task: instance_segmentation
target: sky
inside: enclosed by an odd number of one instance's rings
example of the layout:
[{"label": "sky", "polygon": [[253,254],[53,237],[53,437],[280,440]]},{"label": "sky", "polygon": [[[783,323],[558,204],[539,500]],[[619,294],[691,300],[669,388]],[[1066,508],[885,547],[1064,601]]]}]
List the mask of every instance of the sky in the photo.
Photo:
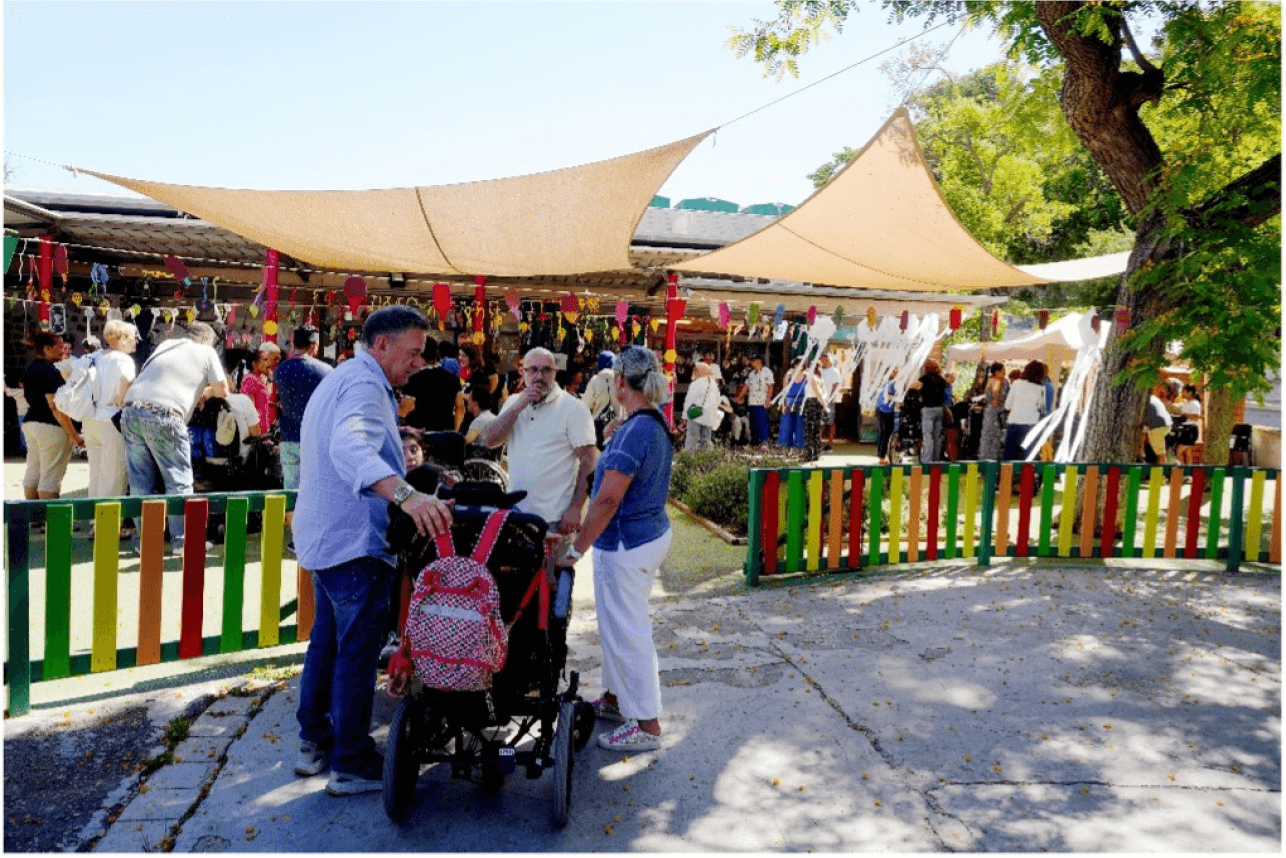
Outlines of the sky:
[{"label": "sky", "polygon": [[[745,118],[738,118],[924,31],[922,20],[894,26],[877,2],[862,7],[841,33],[804,56],[800,78],[764,78],[762,69],[725,46],[733,28],[776,16],[772,2],[200,2],[39,2],[8,0],[4,4],[4,149],[13,187],[59,188],[82,193],[128,193],[118,187],[41,162],[65,164],[139,178],[185,184],[268,189],[359,189],[459,183],[558,169],[641,151],[717,127],[658,191],[672,200],[711,196],[745,205],[774,202],[798,205],[813,191],[809,174],[846,146],[864,146],[896,107],[888,77],[878,66],[900,52],[884,54]],[[985,31],[960,33],[942,64],[956,73],[999,61],[1003,47]],[[947,26],[923,38],[934,44],[949,43],[959,28]]]}]

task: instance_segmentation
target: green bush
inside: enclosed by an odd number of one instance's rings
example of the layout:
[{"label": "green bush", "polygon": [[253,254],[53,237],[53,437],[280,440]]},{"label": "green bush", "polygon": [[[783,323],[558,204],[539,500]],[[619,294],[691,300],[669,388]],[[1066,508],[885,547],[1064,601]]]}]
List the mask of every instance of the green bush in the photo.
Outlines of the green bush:
[{"label": "green bush", "polygon": [[749,470],[743,463],[727,462],[708,472],[694,475],[683,501],[696,513],[716,523],[736,535],[745,535],[748,525],[748,494]]},{"label": "green bush", "polygon": [[671,478],[671,495],[703,517],[737,535],[744,535],[748,528],[749,473],[751,468],[777,468],[799,465],[798,458],[778,453],[766,454],[755,451],[731,450],[717,448],[697,453],[679,452],[674,459]]}]

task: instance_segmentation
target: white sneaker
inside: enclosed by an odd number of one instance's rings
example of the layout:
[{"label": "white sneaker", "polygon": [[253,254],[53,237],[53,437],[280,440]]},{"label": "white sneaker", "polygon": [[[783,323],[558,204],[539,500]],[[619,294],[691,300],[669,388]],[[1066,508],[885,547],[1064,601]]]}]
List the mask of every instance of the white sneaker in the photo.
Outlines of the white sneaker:
[{"label": "white sneaker", "polygon": [[609,750],[627,752],[653,750],[661,748],[661,737],[643,731],[636,720],[629,720],[616,730],[602,733],[598,737],[598,743],[601,747]]}]

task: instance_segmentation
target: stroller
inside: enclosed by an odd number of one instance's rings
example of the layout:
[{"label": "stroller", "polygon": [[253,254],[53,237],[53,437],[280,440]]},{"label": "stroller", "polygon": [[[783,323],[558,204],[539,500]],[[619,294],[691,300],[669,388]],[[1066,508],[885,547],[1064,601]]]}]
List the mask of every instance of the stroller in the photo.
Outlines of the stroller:
[{"label": "stroller", "polygon": [[922,406],[920,393],[918,389],[907,390],[898,414],[896,426],[889,445],[889,461],[894,464],[907,460],[918,462],[922,436],[921,417]]},{"label": "stroller", "polygon": [[444,484],[449,486],[461,481],[494,483],[503,491],[508,487],[508,474],[498,462],[499,449],[489,450],[479,445],[466,445],[463,434],[452,431],[438,431],[424,434],[421,439],[426,465],[430,465],[437,469]]},{"label": "stroller", "polygon": [[[572,568],[558,568],[554,594],[548,592],[552,577],[544,564],[546,521],[536,516],[515,511],[509,515],[487,564],[499,588],[501,613],[506,624],[513,623],[508,640],[508,657],[487,691],[445,691],[428,687],[416,676],[393,717],[385,747],[383,799],[386,814],[394,821],[403,821],[413,808],[416,788],[425,766],[448,764],[453,778],[469,779],[476,769],[485,792],[497,793],[507,775],[522,767],[529,779],[539,778],[548,767],[554,769],[553,822],[559,828],[567,823],[575,752],[583,749],[591,737],[595,719],[593,707],[578,696],[579,673],[565,670],[573,575]],[[506,493],[494,483],[463,483],[438,490],[439,496],[456,500],[452,538],[459,552],[474,544],[493,509],[510,508],[525,496],[524,492]],[[407,568],[417,572],[438,556],[434,542],[420,537],[409,519],[398,511],[388,530],[389,543],[402,553]],[[535,588],[540,598],[530,597]]]}]

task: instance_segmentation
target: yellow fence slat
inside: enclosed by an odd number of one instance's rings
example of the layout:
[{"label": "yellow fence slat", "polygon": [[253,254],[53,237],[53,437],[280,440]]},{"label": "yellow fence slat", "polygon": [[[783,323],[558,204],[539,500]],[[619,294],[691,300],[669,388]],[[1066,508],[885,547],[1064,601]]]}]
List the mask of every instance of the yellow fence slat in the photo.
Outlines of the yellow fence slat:
[{"label": "yellow fence slat", "polygon": [[808,485],[809,511],[807,522],[808,529],[806,546],[807,556],[806,570],[811,571],[816,571],[820,569],[821,536],[822,524],[822,472],[818,468],[810,471]]},{"label": "yellow fence slat", "polygon": [[1264,493],[1266,478],[1266,473],[1262,470],[1256,470],[1252,478],[1249,508],[1247,518],[1245,548],[1245,558],[1251,562],[1257,562],[1260,555],[1260,542],[1262,530],[1262,520]]},{"label": "yellow fence slat", "polygon": [[1075,515],[1075,504],[1077,485],[1077,468],[1070,466],[1065,470],[1064,479],[1064,485],[1060,513],[1058,553],[1062,557],[1071,557],[1073,526]]},{"label": "yellow fence slat", "polygon": [[285,495],[269,495],[264,498],[264,510],[262,520],[261,547],[261,565],[262,577],[259,634],[258,645],[262,647],[280,644],[281,580],[285,502]]},{"label": "yellow fence slat", "polygon": [[975,556],[975,544],[976,516],[978,500],[978,481],[979,475],[977,462],[970,462],[966,469],[965,492],[965,517],[963,531],[963,546],[962,557],[971,558]]},{"label": "yellow fence slat", "polygon": [[120,503],[98,503],[95,508],[94,574],[93,589],[93,629],[91,649],[91,672],[114,670],[117,664],[117,623],[118,599]]},{"label": "yellow fence slat", "polygon": [[903,482],[903,472],[900,466],[894,465],[891,471],[888,494],[890,503],[888,549],[888,563],[893,564],[901,562],[901,533]]},{"label": "yellow fence slat", "polygon": [[1163,468],[1155,465],[1151,470],[1149,479],[1148,496],[1142,551],[1141,556],[1145,558],[1151,558],[1155,556],[1155,544],[1159,513],[1161,486],[1163,478]]},{"label": "yellow fence slat", "polygon": [[1269,554],[1270,562],[1277,564],[1281,564],[1281,547],[1282,531],[1281,524],[1282,518],[1281,514],[1282,492],[1282,472],[1278,471],[1274,481],[1274,503],[1271,522],[1271,529]]}]

